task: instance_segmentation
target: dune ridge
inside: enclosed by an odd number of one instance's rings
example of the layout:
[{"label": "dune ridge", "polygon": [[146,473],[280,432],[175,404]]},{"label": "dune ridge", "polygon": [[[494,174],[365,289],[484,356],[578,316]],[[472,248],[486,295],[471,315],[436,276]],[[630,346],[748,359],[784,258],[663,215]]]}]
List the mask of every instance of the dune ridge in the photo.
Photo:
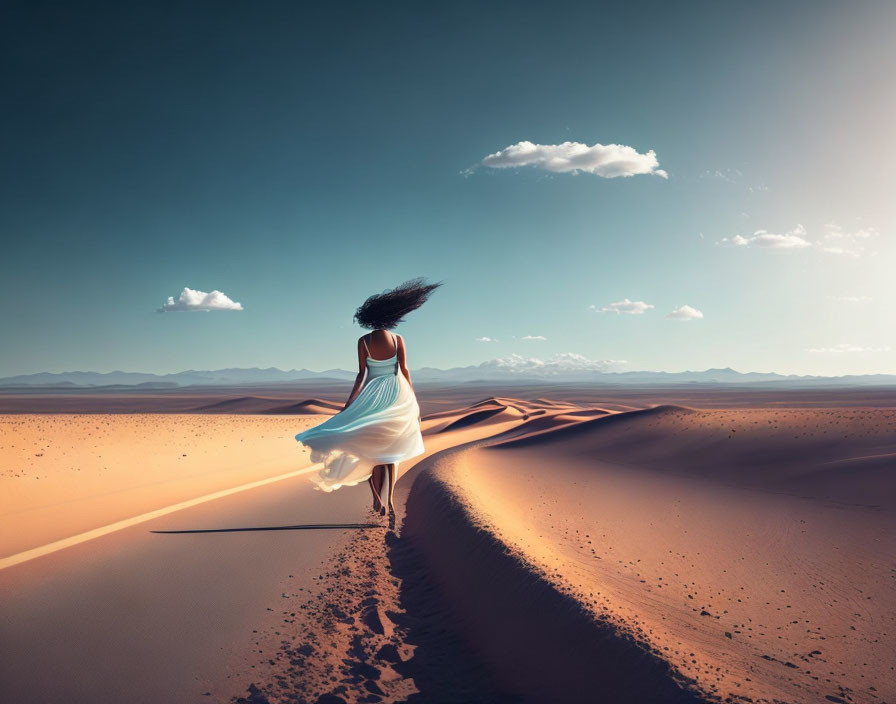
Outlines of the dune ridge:
[{"label": "dune ridge", "polygon": [[896,508],[896,483],[892,482],[896,444],[891,428],[896,427],[896,411],[889,409],[775,409],[699,410],[673,405],[664,405],[577,424],[540,437],[512,437],[492,445],[496,448],[548,447],[561,445],[564,455],[595,456],[605,460],[768,491],[772,490],[850,504]]},{"label": "dune ridge", "polygon": [[642,642],[607,620],[595,619],[573,595],[559,590],[546,578],[542,569],[508,546],[495,531],[472,512],[470,504],[447,478],[464,449],[444,452],[423,465],[408,497],[402,535],[426,566],[428,580],[436,582],[448,613],[442,613],[446,629],[459,631],[489,668],[502,693],[514,701],[535,702],[558,701],[610,701],[620,704],[695,704],[708,701],[690,687],[691,683]]}]

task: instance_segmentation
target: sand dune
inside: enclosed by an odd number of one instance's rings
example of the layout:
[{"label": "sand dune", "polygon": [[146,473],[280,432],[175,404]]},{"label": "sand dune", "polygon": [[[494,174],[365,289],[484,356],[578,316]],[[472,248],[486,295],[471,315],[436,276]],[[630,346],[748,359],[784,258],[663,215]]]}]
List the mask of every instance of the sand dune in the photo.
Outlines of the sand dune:
[{"label": "sand dune", "polygon": [[[459,384],[417,383],[418,401],[425,417],[443,411],[451,413],[482,401],[487,393],[494,399],[528,399],[539,408],[548,409],[567,404],[621,411],[637,410],[660,404],[674,404],[696,408],[803,408],[896,407],[896,387],[804,389],[730,386],[708,384],[680,385],[676,387],[595,385],[525,381],[521,379],[506,383],[480,382]],[[268,412],[279,407],[295,404],[298,399],[322,399],[341,405],[351,389],[351,381],[327,379],[275,385],[258,384],[230,386],[181,387],[169,389],[127,387],[101,388],[0,388],[0,413],[186,413],[211,403],[249,396],[270,399],[269,407],[245,412]]]},{"label": "sand dune", "polygon": [[596,685],[612,702],[667,702],[697,697],[756,702],[889,701],[896,697],[892,674],[896,659],[896,598],[892,589],[892,565],[896,557],[892,448],[893,410],[707,411],[662,407],[576,423],[550,431],[496,440],[440,455],[422,466],[408,499],[406,537],[418,544],[432,576],[438,579],[453,620],[491,663],[504,687],[527,701],[583,701]]},{"label": "sand dune", "polygon": [[197,406],[194,411],[200,413],[258,413],[270,408],[273,399],[254,396],[240,396]]},{"label": "sand dune", "polygon": [[331,415],[343,409],[344,403],[315,398],[291,404],[282,404],[281,399],[276,398],[252,396],[242,396],[244,397],[229,398],[211,403],[197,406],[193,411],[200,413],[256,414],[279,415]]},{"label": "sand dune", "polygon": [[[422,418],[423,434],[430,434],[455,430],[470,426],[479,426],[514,420],[523,422],[530,431],[542,428],[555,427],[559,425],[606,413],[605,409],[587,408],[572,403],[546,401],[542,399],[528,400],[507,398],[489,397],[464,408],[432,413]],[[532,419],[540,416],[553,419],[539,424],[531,424]]]},{"label": "sand dune", "polygon": [[510,437],[519,439],[539,436],[545,433],[552,432],[562,427],[581,423],[588,420],[602,417],[616,412],[601,408],[592,408],[567,412],[565,411],[547,410],[541,413],[533,413],[528,415],[528,420],[501,434],[498,438],[507,441]]},{"label": "sand dune", "polygon": [[465,408],[435,413],[425,416],[421,420],[421,429],[425,435],[455,430],[471,426],[519,419],[523,414],[518,410],[501,403],[496,400],[487,400]]},{"label": "sand dune", "polygon": [[840,502],[896,508],[896,486],[893,457],[896,452],[896,411],[884,409],[780,409],[696,410],[673,406],[662,406],[573,427],[536,439],[508,440],[506,447],[562,443],[564,455],[587,455],[667,472],[697,476],[736,485],[822,498]]},{"label": "sand dune", "polygon": [[288,405],[276,406],[268,410],[263,411],[264,413],[285,415],[292,414],[303,415],[301,414],[314,415],[331,415],[341,411],[344,407],[344,403],[342,403],[320,399],[309,399],[298,403]]}]

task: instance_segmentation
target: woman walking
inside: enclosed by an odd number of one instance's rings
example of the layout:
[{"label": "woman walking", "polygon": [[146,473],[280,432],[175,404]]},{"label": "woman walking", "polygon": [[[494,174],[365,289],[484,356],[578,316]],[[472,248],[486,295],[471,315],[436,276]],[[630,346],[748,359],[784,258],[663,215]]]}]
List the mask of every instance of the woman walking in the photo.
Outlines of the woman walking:
[{"label": "woman walking", "polygon": [[[393,498],[399,463],[424,453],[418,404],[407,366],[407,349],[403,338],[392,331],[408,314],[421,306],[441,283],[430,284],[419,278],[405,282],[393,289],[371,296],[357,309],[354,318],[360,326],[372,330],[358,339],[357,345],[359,372],[343,410],[322,423],[295,436],[297,440],[311,449],[311,460],[325,465],[312,479],[321,490],[328,491],[368,481],[372,492],[374,509],[382,515],[394,513]],[[383,486],[388,476],[388,493],[383,497]]]}]

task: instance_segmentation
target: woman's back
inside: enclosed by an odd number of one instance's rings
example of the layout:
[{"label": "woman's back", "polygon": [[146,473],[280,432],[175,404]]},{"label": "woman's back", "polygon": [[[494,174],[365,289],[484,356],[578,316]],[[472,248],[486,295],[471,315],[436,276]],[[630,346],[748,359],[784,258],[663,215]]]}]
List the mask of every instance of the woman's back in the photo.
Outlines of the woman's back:
[{"label": "woman's back", "polygon": [[[367,356],[365,362],[367,382],[369,382],[376,377],[388,375],[397,375],[399,372],[399,361],[398,340],[396,335],[389,333],[393,339],[391,356],[381,358],[372,354],[371,349],[367,347]],[[363,343],[367,346],[367,342],[362,338]]]},{"label": "woman's back", "polygon": [[390,360],[398,355],[398,336],[386,330],[375,330],[362,337],[367,350],[369,360]]}]

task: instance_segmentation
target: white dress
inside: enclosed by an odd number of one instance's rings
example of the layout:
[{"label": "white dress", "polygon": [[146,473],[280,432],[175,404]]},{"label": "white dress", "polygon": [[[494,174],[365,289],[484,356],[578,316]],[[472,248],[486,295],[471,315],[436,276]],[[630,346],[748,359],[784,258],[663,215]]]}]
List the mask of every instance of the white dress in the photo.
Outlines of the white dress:
[{"label": "white dress", "polygon": [[404,375],[400,373],[397,352],[399,342],[391,332],[397,353],[385,361],[367,357],[364,383],[358,395],[348,407],[320,424],[296,435],[296,440],[310,448],[312,462],[323,464],[323,468],[311,477],[319,489],[329,492],[344,486],[352,486],[369,479],[374,465],[398,463],[420,455],[424,450],[419,421],[420,412],[415,393]]}]

